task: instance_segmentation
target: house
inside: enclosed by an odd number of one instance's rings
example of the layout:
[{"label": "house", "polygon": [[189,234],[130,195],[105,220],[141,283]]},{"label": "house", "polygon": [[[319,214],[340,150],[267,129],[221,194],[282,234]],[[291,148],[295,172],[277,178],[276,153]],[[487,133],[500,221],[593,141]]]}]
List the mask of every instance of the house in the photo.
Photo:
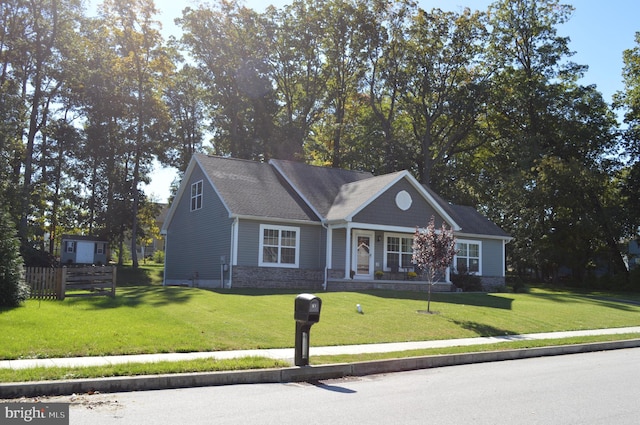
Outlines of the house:
[{"label": "house", "polygon": [[60,263],[64,265],[79,264],[106,265],[108,262],[108,241],[97,237],[78,235],[62,235],[61,242],[60,259]]},{"label": "house", "polygon": [[[505,245],[511,238],[501,229],[470,207],[451,205],[420,183],[407,170],[374,177],[371,173],[313,166],[293,161],[273,160],[266,163],[198,154],[191,159],[161,232],[165,237],[165,261],[164,284],[222,287],[298,288],[334,290],[358,290],[370,288],[411,289],[424,285],[425,281],[406,281],[408,271],[413,269],[411,247],[415,227],[425,227],[433,215],[437,228],[444,222],[454,230],[459,250],[452,267],[478,275],[486,286],[503,285],[505,280]],[[450,289],[450,274],[447,269],[442,289]],[[375,271],[383,272],[382,280],[375,280]]]},{"label": "house", "polygon": [[628,248],[628,270],[634,270],[640,266],[640,239],[633,239],[629,241]]}]

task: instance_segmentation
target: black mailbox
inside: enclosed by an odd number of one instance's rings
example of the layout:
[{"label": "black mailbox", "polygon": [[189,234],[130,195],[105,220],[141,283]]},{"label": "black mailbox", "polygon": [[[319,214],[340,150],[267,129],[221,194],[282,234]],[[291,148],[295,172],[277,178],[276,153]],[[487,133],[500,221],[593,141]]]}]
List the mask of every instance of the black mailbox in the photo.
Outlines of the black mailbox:
[{"label": "black mailbox", "polygon": [[319,323],[321,307],[321,299],[311,294],[299,294],[295,300],[295,306],[294,317],[296,321],[311,323]]},{"label": "black mailbox", "polygon": [[296,366],[309,366],[309,352],[310,330],[313,324],[319,322],[321,307],[321,299],[311,294],[301,294],[296,297],[295,302],[294,316],[296,325],[295,344],[295,356],[294,358]]}]

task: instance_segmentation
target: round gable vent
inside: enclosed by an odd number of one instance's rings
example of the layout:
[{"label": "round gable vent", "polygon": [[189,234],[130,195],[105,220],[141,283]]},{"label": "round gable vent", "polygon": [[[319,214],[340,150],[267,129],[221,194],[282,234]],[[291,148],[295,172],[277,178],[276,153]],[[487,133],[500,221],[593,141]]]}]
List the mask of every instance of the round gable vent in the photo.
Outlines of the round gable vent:
[{"label": "round gable vent", "polygon": [[398,208],[404,211],[408,210],[411,207],[412,203],[412,197],[407,191],[403,190],[399,192],[398,192],[395,198],[395,201]]}]

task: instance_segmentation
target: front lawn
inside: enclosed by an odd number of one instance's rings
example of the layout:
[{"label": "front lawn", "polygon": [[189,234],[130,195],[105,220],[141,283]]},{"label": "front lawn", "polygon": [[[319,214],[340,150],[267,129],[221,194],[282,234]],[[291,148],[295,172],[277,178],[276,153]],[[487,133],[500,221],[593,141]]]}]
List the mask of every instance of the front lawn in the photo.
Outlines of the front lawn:
[{"label": "front lawn", "polygon": [[[2,330],[1,359],[32,358],[174,352],[293,347],[295,324],[293,318],[294,299],[298,292],[273,292],[254,290],[233,290],[215,291],[193,288],[164,287],[151,284],[119,287],[115,298],[68,298],[63,301],[45,301],[29,300],[20,308],[0,310],[0,326]],[[432,340],[497,335],[632,326],[640,326],[640,306],[613,300],[629,298],[623,294],[590,294],[534,289],[528,294],[472,294],[434,293],[432,299],[431,310],[439,314],[420,314],[416,311],[426,309],[426,293],[376,291],[316,293],[323,301],[320,322],[312,327],[311,344],[316,346],[421,340]],[[356,304],[361,304],[365,314],[357,314]]]}]

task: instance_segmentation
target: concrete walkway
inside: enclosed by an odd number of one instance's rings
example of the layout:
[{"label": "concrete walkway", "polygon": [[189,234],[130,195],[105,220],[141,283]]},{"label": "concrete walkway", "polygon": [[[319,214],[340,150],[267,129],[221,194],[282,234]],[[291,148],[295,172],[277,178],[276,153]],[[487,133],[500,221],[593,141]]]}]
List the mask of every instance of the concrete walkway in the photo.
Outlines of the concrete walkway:
[{"label": "concrete walkway", "polygon": [[[0,368],[23,369],[38,367],[71,367],[94,366],[133,363],[145,363],[165,361],[176,361],[211,358],[220,359],[225,359],[255,356],[294,361],[294,347],[283,349],[268,349],[183,353],[169,353],[134,355],[37,359],[5,360],[0,362]],[[620,328],[559,332],[472,338],[443,340],[357,345],[317,347],[311,345],[309,356],[396,352],[420,349],[466,346],[528,340],[556,339],[582,336],[633,333],[640,333],[640,326]]]}]

